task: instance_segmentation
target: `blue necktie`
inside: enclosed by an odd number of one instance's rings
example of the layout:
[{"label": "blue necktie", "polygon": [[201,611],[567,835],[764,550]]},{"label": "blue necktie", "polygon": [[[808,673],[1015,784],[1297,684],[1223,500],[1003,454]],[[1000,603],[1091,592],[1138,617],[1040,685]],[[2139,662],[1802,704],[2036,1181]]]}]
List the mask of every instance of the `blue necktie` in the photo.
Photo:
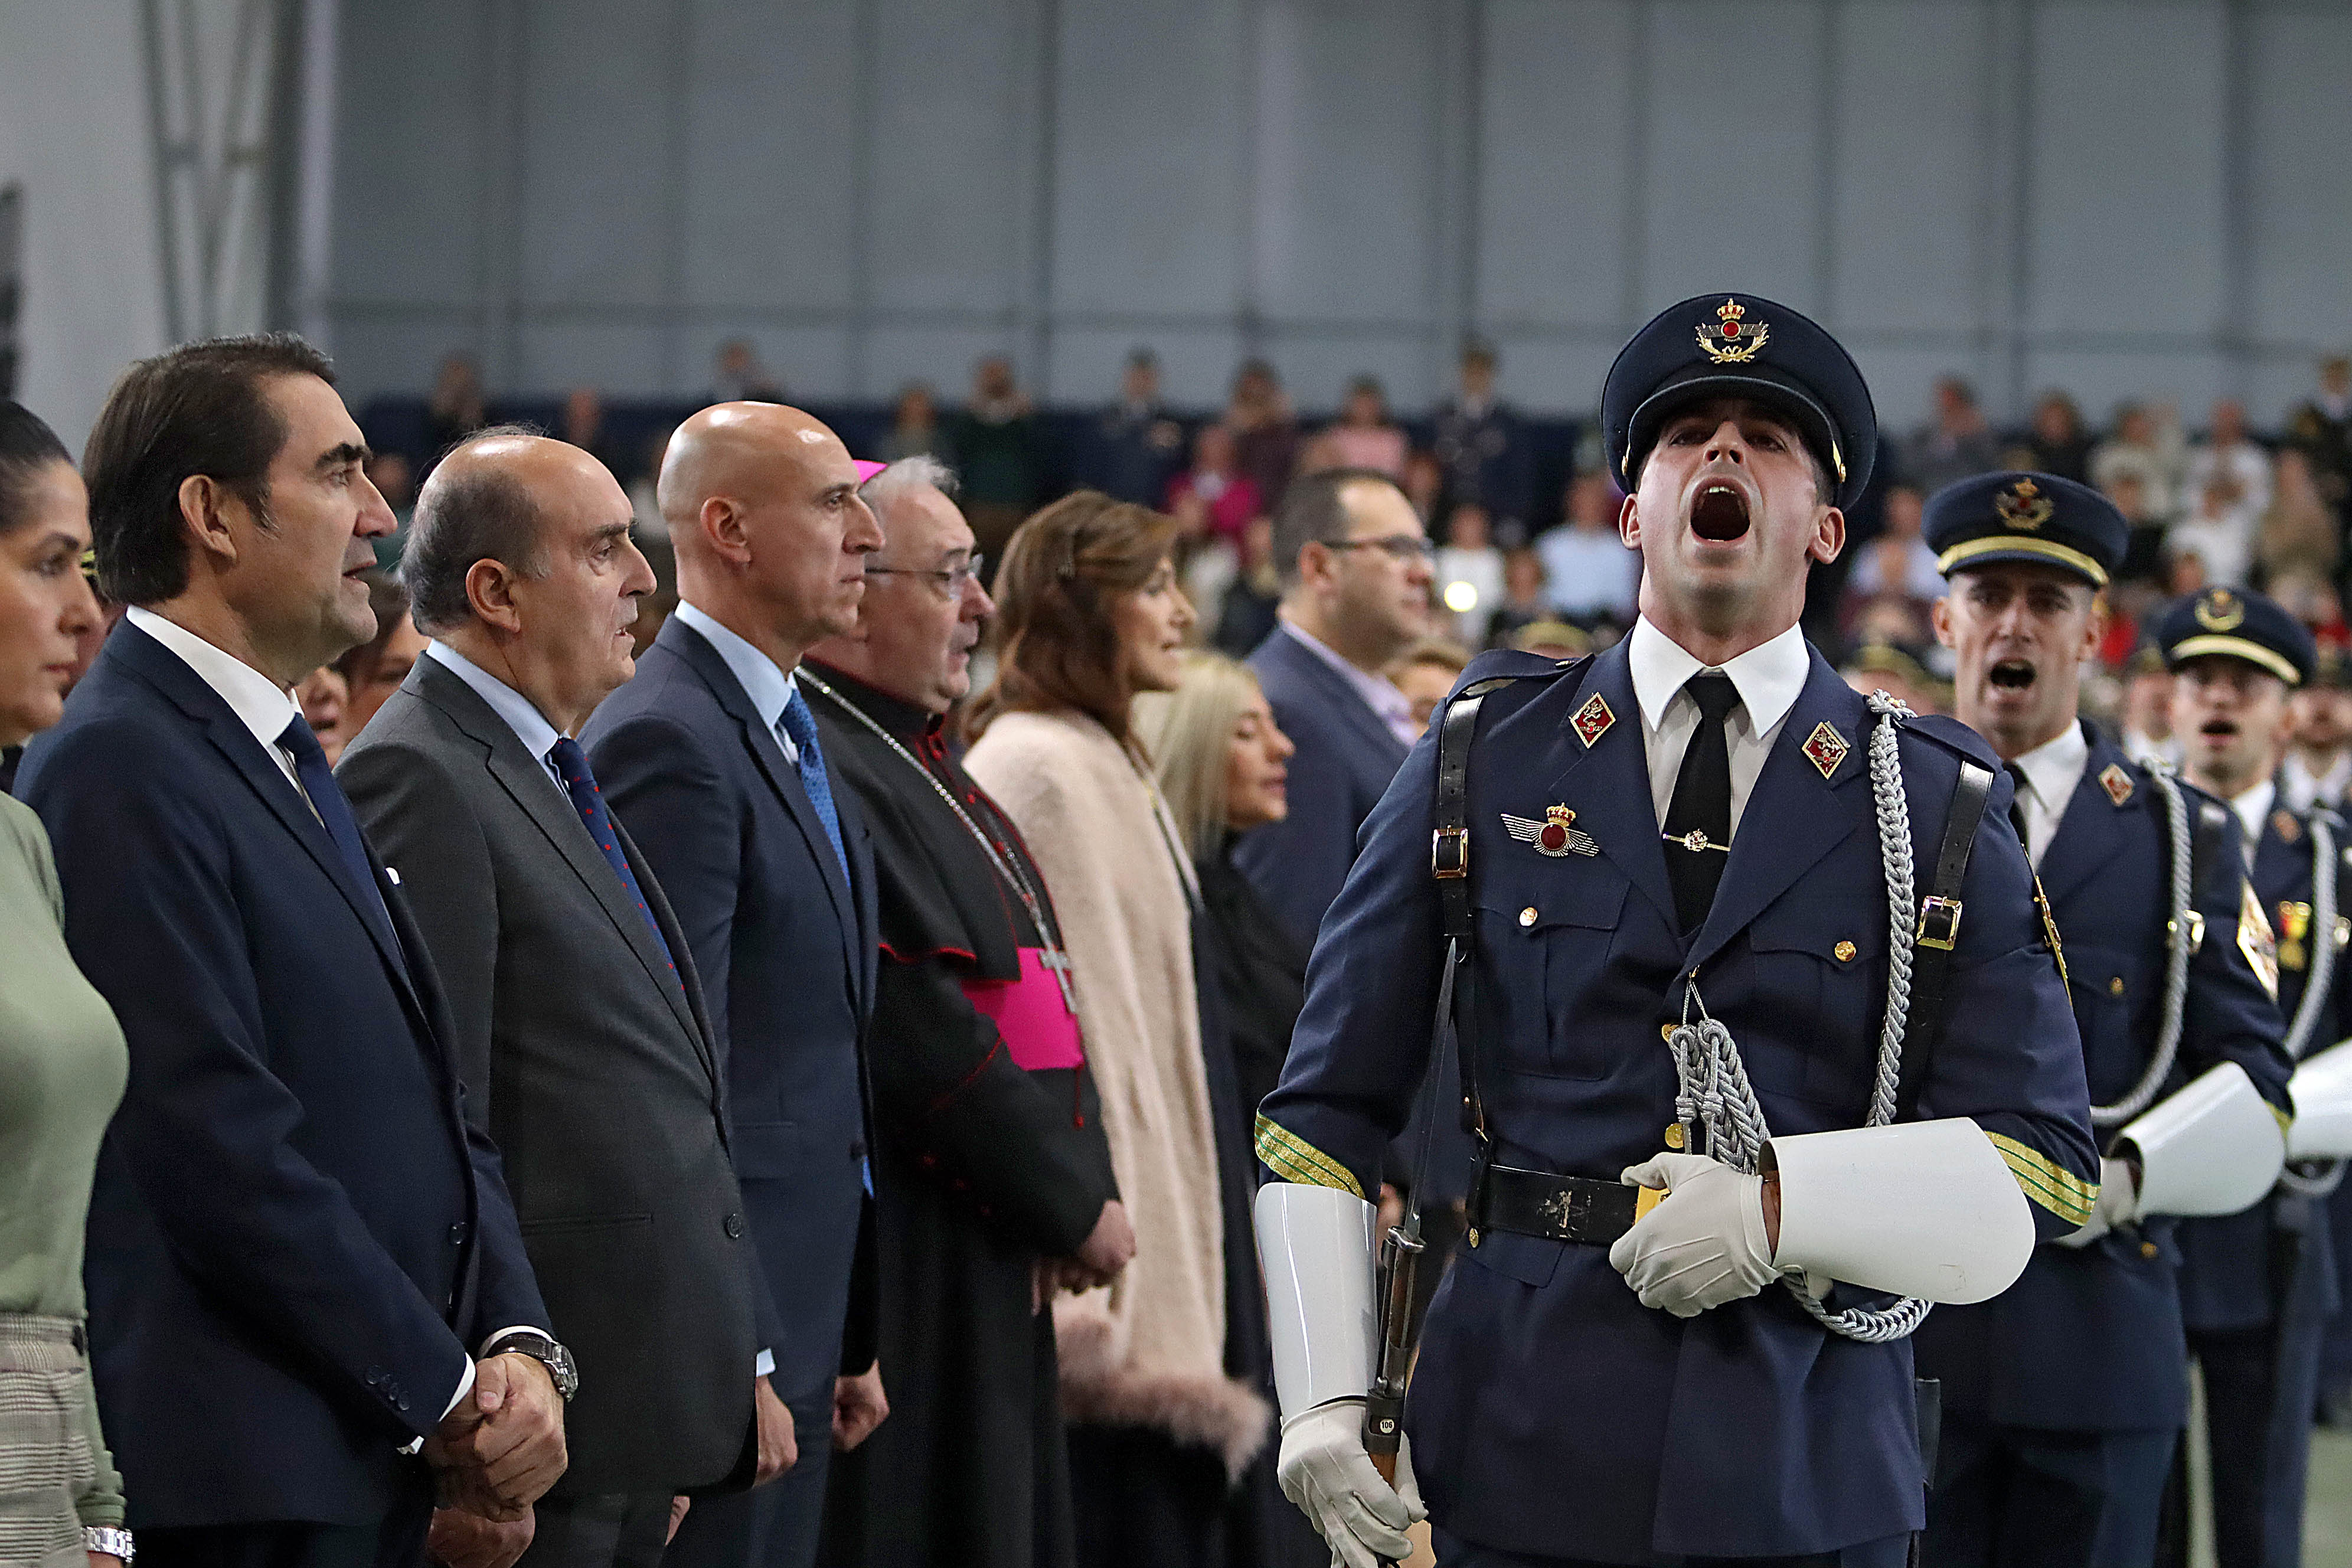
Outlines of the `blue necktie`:
[{"label": "blue necktie", "polygon": [[631,901],[636,906],[656,944],[675,974],[675,960],[618,841],[618,836],[582,747],[571,737],[559,737],[548,754],[590,837],[619,879]]},{"label": "blue necktie", "polygon": [[299,712],[278,737],[277,744],[293,756],[301,787],[359,891],[362,889],[383,922],[384,934],[394,936],[394,949],[399,949],[362,834],[314,732]]},{"label": "blue necktie", "polygon": [[795,685],[779,721],[797,750],[797,768],[804,789],[825,830],[846,881],[849,874],[848,862],[826,769],[819,745],[816,724],[803,695]]}]

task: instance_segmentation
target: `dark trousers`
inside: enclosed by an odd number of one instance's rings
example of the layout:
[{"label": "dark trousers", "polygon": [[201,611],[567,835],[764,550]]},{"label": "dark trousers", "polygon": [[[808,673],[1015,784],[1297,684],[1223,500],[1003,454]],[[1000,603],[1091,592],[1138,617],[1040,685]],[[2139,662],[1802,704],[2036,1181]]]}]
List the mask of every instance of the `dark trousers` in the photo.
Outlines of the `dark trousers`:
[{"label": "dark trousers", "polygon": [[1149,1428],[1073,1425],[1067,1434],[1078,1568],[1225,1568],[1227,1558],[1226,1479],[1222,1459],[1210,1448],[1181,1444],[1163,1433]]},{"label": "dark trousers", "polygon": [[145,1528],[135,1531],[139,1563],[158,1568],[421,1568],[431,1515],[431,1495],[420,1489],[415,1497],[405,1498],[380,1522],[365,1525],[333,1525],[299,1521],[264,1521],[210,1526]]},{"label": "dark trousers", "polygon": [[821,1392],[786,1400],[793,1416],[798,1458],[793,1468],[777,1480],[747,1491],[696,1500],[662,1561],[671,1568],[812,1568],[816,1560],[832,1447],[831,1423],[832,1382],[828,1380]]},{"label": "dark trousers", "polygon": [[[2216,1559],[2220,1568],[2300,1568],[2312,1412],[2324,1323],[2291,1300],[2281,1322],[2248,1331],[2189,1332],[2189,1346],[2203,1367]],[[2165,1550],[2157,1558],[2160,1568],[2185,1568],[2188,1559],[2188,1490],[2185,1453],[2176,1458],[2166,1500]]]},{"label": "dark trousers", "polygon": [[1930,1493],[1922,1561],[1930,1568],[2145,1568],[2154,1554],[2162,1500],[2178,1433],[2041,1430],[1990,1423],[1979,1415],[1948,1408],[1944,1411],[1936,1484]]},{"label": "dark trousers", "polygon": [[656,1568],[664,1559],[672,1495],[666,1493],[641,1495],[618,1493],[541,1498],[536,1507],[533,1540],[519,1562],[519,1568]]},{"label": "dark trousers", "polygon": [[[1769,1558],[1739,1558],[1689,1557],[1672,1560],[1677,1568],[1728,1568],[1735,1563],[1746,1568],[1904,1568],[1912,1539],[1906,1534],[1827,1552]],[[1585,1560],[1535,1556],[1499,1551],[1467,1542],[1433,1525],[1433,1544],[1438,1568],[1612,1568]]]}]

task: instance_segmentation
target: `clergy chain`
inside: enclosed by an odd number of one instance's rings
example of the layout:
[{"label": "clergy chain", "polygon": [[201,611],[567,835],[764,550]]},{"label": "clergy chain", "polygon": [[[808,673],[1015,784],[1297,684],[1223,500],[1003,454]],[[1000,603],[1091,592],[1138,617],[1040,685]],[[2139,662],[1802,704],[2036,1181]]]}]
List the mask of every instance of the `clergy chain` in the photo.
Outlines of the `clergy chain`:
[{"label": "clergy chain", "polygon": [[1047,966],[1055,973],[1067,1007],[1075,1017],[1076,1010],[1070,963],[1056,926],[1040,891],[1035,889],[1015,861],[1009,860],[935,773],[879,723],[808,669],[804,662],[795,674],[871,731],[929,785],[982,850],[1002,879],[1015,891],[1045,948]]}]

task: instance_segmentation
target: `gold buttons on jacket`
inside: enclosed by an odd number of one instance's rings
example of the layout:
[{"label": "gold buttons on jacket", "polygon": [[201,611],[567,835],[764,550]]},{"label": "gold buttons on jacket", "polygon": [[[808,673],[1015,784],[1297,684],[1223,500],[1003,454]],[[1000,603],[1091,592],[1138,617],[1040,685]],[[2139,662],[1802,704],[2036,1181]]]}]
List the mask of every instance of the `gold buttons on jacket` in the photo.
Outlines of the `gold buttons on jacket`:
[{"label": "gold buttons on jacket", "polygon": [[1851,940],[1842,940],[1835,944],[1832,950],[1834,957],[1841,963],[1850,962],[1855,955],[1857,950],[1855,945]]},{"label": "gold buttons on jacket", "polygon": [[1678,1121],[1668,1125],[1664,1131],[1664,1141],[1666,1148],[1670,1151],[1680,1152],[1685,1147],[1686,1139],[1684,1125]]},{"label": "gold buttons on jacket", "polygon": [[2123,994],[2125,990],[2125,982],[2121,976],[2111,977],[2108,986],[2109,994],[2119,996]]},{"label": "gold buttons on jacket", "polygon": [[1523,928],[1532,927],[1538,918],[1538,910],[1533,906],[1523,908],[1518,917],[1518,923]]},{"label": "gold buttons on jacket", "polygon": [[1661,1024],[1661,1034],[1662,1039],[1670,1042],[1674,1031],[1677,1026],[1673,1021]]},{"label": "gold buttons on jacket", "polygon": [[2141,1243],[2140,1252],[2144,1258],[2154,1258],[2158,1257],[2160,1249],[2157,1243],[2150,1241]]}]

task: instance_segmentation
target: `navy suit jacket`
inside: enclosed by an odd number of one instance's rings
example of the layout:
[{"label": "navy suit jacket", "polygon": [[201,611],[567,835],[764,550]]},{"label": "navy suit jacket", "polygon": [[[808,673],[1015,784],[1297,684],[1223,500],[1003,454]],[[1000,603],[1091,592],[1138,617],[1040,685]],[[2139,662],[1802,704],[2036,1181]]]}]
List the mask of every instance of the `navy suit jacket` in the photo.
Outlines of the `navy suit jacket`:
[{"label": "navy suit jacket", "polygon": [[798,774],[717,648],[683,622],[670,620],[638,662],[635,676],[600,706],[582,735],[603,794],[655,872],[691,949],[727,1079],[735,1164],[769,1289],[761,1327],[777,1363],[772,1384],[804,1423],[838,1373],[872,1364],[875,1329],[865,1169],[869,1143],[863,1037],[872,1009],[879,943],[871,842],[853,794],[837,769],[829,769],[838,821],[852,866],[846,879]]},{"label": "navy suit jacket", "polygon": [[[1486,655],[1463,678],[1521,677],[1486,698],[1469,768],[1469,889],[1475,921],[1475,1037],[1484,1098],[1502,1163],[1606,1181],[1660,1151],[1676,1113],[1676,1072],[1661,1032],[1683,1016],[1685,976],[1733,1035],[1774,1134],[1857,1128],[1869,1107],[1886,992],[1889,916],[1867,762],[1868,712],[1819,654],[1753,786],[1706,921],[1686,940],[1676,919],[1624,644],[1572,670],[1522,654]],[[1594,1561],[1801,1555],[1884,1541],[1922,1526],[1925,1498],[1909,1347],[1832,1337],[1779,1286],[1685,1321],[1642,1306],[1601,1247],[1492,1231],[1461,1251],[1432,1304],[1406,1414],[1420,1480],[1433,1518],[1451,1532],[1496,1551]],[[1371,1192],[1423,1072],[1444,949],[1431,858],[1435,751],[1424,736],[1366,827],[1364,847],[1310,959],[1307,1002],[1280,1083],[1261,1113],[1258,1151],[1280,1177]],[[2029,869],[2007,818],[2010,781],[1999,774],[1968,871],[1945,1031],[1921,1088],[1922,1118],[1973,1117],[1998,1142],[2028,1194],[2060,1193],[2073,1219],[2034,1205],[2042,1235],[2079,1225],[2096,1169],[2074,1020],[2032,904]],[[1979,740],[1947,720],[1907,721],[1898,739],[1916,863],[1933,866],[1962,757],[1994,765]],[[1571,809],[1593,852],[1548,858],[1506,832],[1505,814],[1541,820],[1555,803]],[[1824,723],[1847,745],[1825,775],[1804,748]]]},{"label": "navy suit jacket", "polygon": [[1241,836],[1233,857],[1300,947],[1311,947],[1325,913],[1339,892],[1357,855],[1359,831],[1392,782],[1409,750],[1341,676],[1279,626],[1249,658],[1278,724],[1297,749],[1288,764],[1288,816]]},{"label": "navy suit jacket", "polygon": [[[1915,1337],[1922,1374],[1941,1379],[1946,1404],[1994,1421],[2038,1429],[2170,1431],[2185,1425],[2188,1410],[2186,1349],[2176,1275],[2175,1220],[2124,1227],[2080,1248],[2043,1245],[2010,1291],[1982,1305],[1937,1308]],[[2085,769],[2038,870],[2061,936],[2092,1103],[2113,1104],[2128,1093],[2146,1070],[2160,1025],[2171,854],[2164,804],[2147,773],[2095,729]],[[2191,896],[2209,933],[2191,962],[2179,1058],[2158,1100],[2224,1060],[2237,1060],[2272,1105],[2285,1110],[2288,1071],[2278,1010],[2239,946],[2246,879],[2235,815],[2226,821],[2226,846]],[[2209,797],[2189,790],[2191,814]],[[2112,1144],[2116,1129],[2101,1129],[2102,1147]]]},{"label": "navy suit jacket", "polygon": [[101,1150],[91,1204],[87,1267],[93,1371],[135,1528],[274,1521],[371,1523],[430,1486],[425,1466],[395,1450],[434,1431],[473,1348],[496,1329],[547,1322],[492,1144],[465,1121],[448,1016],[422,938],[378,861],[374,894],[355,883],[303,798],[228,705],[181,658],[134,626],[118,627],[56,726],[27,749],[18,791],[45,820],[67,896],[67,939],[79,966],[116,1011],[131,1047],[130,1089]]}]

